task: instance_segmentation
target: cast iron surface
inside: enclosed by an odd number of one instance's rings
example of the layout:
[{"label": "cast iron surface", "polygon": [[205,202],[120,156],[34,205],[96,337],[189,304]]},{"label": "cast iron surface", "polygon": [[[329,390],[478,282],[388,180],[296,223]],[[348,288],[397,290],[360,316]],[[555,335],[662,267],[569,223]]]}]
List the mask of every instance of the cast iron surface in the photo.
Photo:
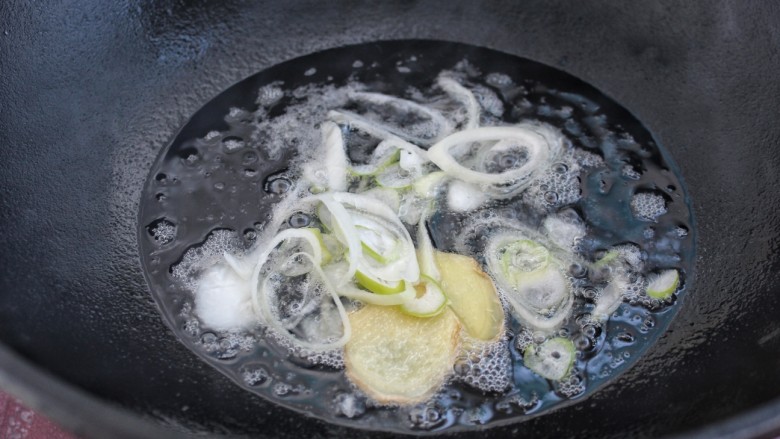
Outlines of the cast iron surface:
[{"label": "cast iron surface", "polygon": [[[364,433],[330,426],[276,407],[241,389],[186,350],[163,324],[140,272],[135,234],[138,196],[155,155],[198,108],[228,86],[275,63],[323,49],[374,40],[417,38],[456,41],[497,49],[561,68],[597,87],[636,114],[678,162],[693,200],[698,226],[697,279],[669,332],[634,368],[588,400],[525,423],[479,433],[474,436],[530,434],[542,436],[610,436],[679,434],[747,412],[780,396],[780,164],[778,110],[780,58],[780,7],[770,3],[715,2],[703,4],[662,2],[635,3],[540,1],[510,2],[283,2],[88,1],[44,3],[5,1],[0,4],[0,236],[2,247],[0,283],[0,382],[39,405],[54,401],[48,411],[83,433],[98,437],[111,430],[140,437],[157,434],[136,423],[134,415],[175,430],[275,437],[361,437]],[[760,435],[773,428],[780,402],[716,430]],[[104,408],[103,401],[124,411]]]}]

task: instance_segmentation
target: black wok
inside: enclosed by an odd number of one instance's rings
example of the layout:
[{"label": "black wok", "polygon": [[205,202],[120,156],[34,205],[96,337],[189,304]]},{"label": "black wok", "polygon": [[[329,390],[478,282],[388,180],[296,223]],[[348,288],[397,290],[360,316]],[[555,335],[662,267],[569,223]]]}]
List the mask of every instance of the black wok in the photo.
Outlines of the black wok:
[{"label": "black wok", "polygon": [[576,2],[554,1],[494,2],[260,2],[148,1],[104,2],[88,0],[79,2],[4,1],[0,6],[0,165],[2,268],[0,279],[0,385],[77,433],[92,437],[174,437],[193,433],[263,437],[363,437],[365,432],[336,427],[271,404],[243,390],[187,350],[165,326],[147,288],[140,265],[136,237],[139,194],[155,157],[196,110],[229,85],[276,63],[327,48],[378,40],[415,38],[454,41],[496,49],[558,67],[594,85],[633,112],[676,159],[690,192],[698,227],[696,281],[668,332],[633,368],[587,400],[526,422],[480,432],[474,436],[606,437],[680,435],[699,437],[762,437],[780,433],[780,150],[779,100],[780,92],[780,7],[771,2]]}]

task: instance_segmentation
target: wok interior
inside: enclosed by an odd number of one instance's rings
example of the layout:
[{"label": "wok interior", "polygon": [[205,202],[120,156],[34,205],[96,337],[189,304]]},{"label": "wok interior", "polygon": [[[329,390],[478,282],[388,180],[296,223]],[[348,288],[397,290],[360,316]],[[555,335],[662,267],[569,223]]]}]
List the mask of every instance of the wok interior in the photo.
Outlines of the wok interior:
[{"label": "wok interior", "polygon": [[[304,2],[268,4],[133,1],[119,5],[86,0],[79,5],[9,5],[1,11],[4,26],[0,41],[5,76],[0,86],[0,114],[3,262],[0,293],[0,342],[60,379],[150,421],[186,431],[281,437],[315,434],[362,438],[369,433],[336,427],[275,406],[243,390],[190,353],[165,326],[149,294],[139,263],[136,237],[139,194],[154,158],[199,107],[233,83],[276,63],[327,48],[377,40],[417,38],[456,41],[496,49],[558,67],[596,86],[634,113],[673,156],[690,191],[698,224],[696,286],[687,296],[669,331],[634,368],[586,401],[527,422],[493,429],[490,434],[534,434],[544,436],[653,436],[685,432],[753,409],[780,395],[780,302],[780,235],[780,156],[777,152],[780,128],[774,121],[778,108],[777,10],[764,4],[634,4],[547,2],[453,2],[445,7],[426,2],[371,4]],[[75,406],[61,409],[59,416],[87,424],[101,422]]]}]

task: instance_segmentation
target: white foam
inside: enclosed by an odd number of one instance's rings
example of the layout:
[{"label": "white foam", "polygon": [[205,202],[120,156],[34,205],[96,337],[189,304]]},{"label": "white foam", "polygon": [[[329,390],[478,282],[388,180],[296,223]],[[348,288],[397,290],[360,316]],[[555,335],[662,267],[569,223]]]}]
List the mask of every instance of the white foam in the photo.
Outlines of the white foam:
[{"label": "white foam", "polygon": [[258,96],[256,102],[262,106],[266,107],[271,105],[277,102],[284,96],[284,91],[279,87],[280,83],[276,82],[265,86],[259,89]]},{"label": "white foam", "polygon": [[644,259],[641,249],[637,246],[632,244],[625,244],[613,247],[613,250],[618,252],[619,257],[623,259],[630,267],[633,271],[642,271]]},{"label": "white foam", "polygon": [[245,145],[243,141],[235,139],[228,139],[222,142],[224,146],[227,151],[233,151],[244,147]]},{"label": "white foam", "polygon": [[226,265],[220,264],[212,267],[203,272],[198,280],[198,285],[195,291],[195,312],[205,325],[216,330],[238,330],[251,327],[257,320],[251,304],[251,289],[248,282],[240,277],[235,271]]},{"label": "white foam", "polygon": [[497,73],[493,72],[495,73],[490,73],[486,75],[486,82],[491,85],[496,87],[501,88],[513,85],[514,82],[512,80],[508,75],[501,73]]},{"label": "white foam", "polygon": [[458,180],[454,180],[449,185],[447,195],[447,204],[450,210],[457,212],[466,212],[477,209],[485,203],[489,198],[485,191],[475,185]]},{"label": "white foam", "polygon": [[250,386],[257,386],[263,384],[269,380],[270,376],[267,370],[261,366],[257,366],[243,371],[242,374],[242,378],[245,383]]},{"label": "white foam", "polygon": [[534,343],[534,336],[533,332],[523,326],[518,332],[515,337],[515,346],[518,351],[523,352],[532,344]]},{"label": "white foam", "polygon": [[172,276],[183,284],[187,288],[194,292],[197,285],[197,279],[202,271],[213,266],[222,261],[225,253],[237,256],[243,255],[243,250],[239,239],[236,233],[232,231],[223,229],[212,232],[204,243],[200,245],[187,250],[179,263],[172,268]]},{"label": "white foam", "polygon": [[471,89],[473,93],[483,110],[485,112],[495,117],[501,117],[504,113],[504,107],[503,103],[496,94],[496,93],[484,86],[479,85]]},{"label": "white foam", "polygon": [[595,168],[604,166],[604,161],[602,157],[597,154],[577,148],[573,149],[573,157],[576,162],[583,168]]},{"label": "white foam", "polygon": [[293,344],[288,338],[280,335],[272,330],[268,330],[266,334],[281,346],[287,349],[292,354],[299,358],[307,361],[313,365],[320,365],[336,369],[344,369],[344,364],[343,349],[336,349],[325,351],[315,352]]},{"label": "white foam", "polygon": [[[267,117],[267,108],[260,107],[254,115],[256,121],[254,130],[250,140],[272,160],[278,160],[283,152],[292,148],[298,151],[300,155],[296,162],[301,163],[312,157],[313,153],[320,150],[321,143],[321,134],[317,126],[326,119],[326,114],[330,109],[343,107],[347,101],[347,96],[357,90],[354,86],[348,85],[343,87],[308,85],[294,89],[290,94],[297,98],[299,102],[293,103],[285,107],[285,113],[272,118]],[[258,101],[267,105],[276,102],[284,95],[277,85],[270,85],[261,89]]]},{"label": "white foam", "polygon": [[583,380],[577,375],[573,374],[559,382],[557,392],[568,398],[572,398],[584,392],[585,390],[585,384]]},{"label": "white foam", "polygon": [[533,207],[539,212],[548,212],[577,202],[581,197],[581,193],[579,176],[582,169],[577,159],[579,155],[570,150],[564,154],[559,162],[554,164],[540,175],[523,194],[523,202]]},{"label": "white foam", "polygon": [[485,342],[470,340],[463,344],[456,366],[457,378],[467,384],[484,392],[502,392],[509,388],[512,382],[511,360],[506,337],[501,337],[497,342]]},{"label": "white foam", "polygon": [[638,171],[632,166],[628,164],[627,164],[622,168],[621,172],[621,176],[622,175],[625,177],[633,180],[637,180],[641,177],[641,173]]},{"label": "white foam", "polygon": [[[586,233],[585,225],[577,216],[551,215],[543,220],[542,228],[550,239],[561,248],[573,251],[581,239]],[[573,215],[577,214],[572,211]]]},{"label": "white foam", "polygon": [[659,194],[651,192],[638,192],[632,198],[630,204],[632,212],[636,218],[650,221],[654,221],[660,216],[667,212],[666,202],[663,196]]},{"label": "white foam", "polygon": [[645,277],[640,275],[636,275],[632,282],[627,285],[623,294],[623,299],[632,304],[640,304],[648,308],[652,309],[660,305],[660,300],[649,297],[646,293],[646,287],[647,281]]},{"label": "white foam", "polygon": [[161,245],[166,244],[174,240],[176,236],[176,229],[175,225],[165,220],[155,223],[155,227],[150,230],[156,242]]},{"label": "white foam", "polygon": [[365,413],[366,409],[365,402],[355,394],[351,393],[339,393],[334,399],[334,408],[337,415],[341,415],[350,418],[355,418],[360,416]]}]

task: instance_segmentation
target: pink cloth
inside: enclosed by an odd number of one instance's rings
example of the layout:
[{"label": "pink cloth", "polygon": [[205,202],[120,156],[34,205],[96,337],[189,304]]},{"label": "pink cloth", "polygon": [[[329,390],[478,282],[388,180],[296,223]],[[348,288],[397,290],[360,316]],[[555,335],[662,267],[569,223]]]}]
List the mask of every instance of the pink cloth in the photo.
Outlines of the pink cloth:
[{"label": "pink cloth", "polygon": [[0,391],[0,439],[76,439],[76,437],[63,431],[55,424],[40,414],[36,413],[22,404],[19,400]]}]

